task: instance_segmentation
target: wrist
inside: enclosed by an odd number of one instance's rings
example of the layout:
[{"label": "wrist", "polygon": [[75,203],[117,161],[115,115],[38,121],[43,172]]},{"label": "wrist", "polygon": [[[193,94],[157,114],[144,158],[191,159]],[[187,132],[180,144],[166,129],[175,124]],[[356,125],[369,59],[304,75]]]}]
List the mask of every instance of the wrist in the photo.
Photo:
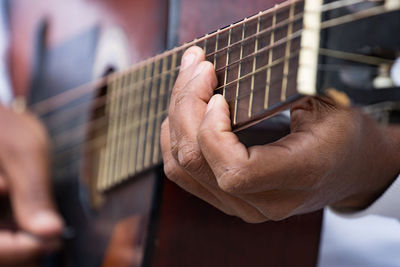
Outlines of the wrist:
[{"label": "wrist", "polygon": [[[334,209],[340,212],[355,212],[366,208],[382,195],[397,178],[400,172],[400,126],[392,126],[381,127],[381,134],[378,135],[380,140],[376,140],[375,144],[370,143],[371,146],[378,144],[379,150],[371,150],[375,159],[366,164],[374,167],[372,171],[364,173],[364,177],[360,177],[359,183],[361,183],[358,191],[352,195],[332,205]],[[367,165],[364,168],[370,169]]]}]

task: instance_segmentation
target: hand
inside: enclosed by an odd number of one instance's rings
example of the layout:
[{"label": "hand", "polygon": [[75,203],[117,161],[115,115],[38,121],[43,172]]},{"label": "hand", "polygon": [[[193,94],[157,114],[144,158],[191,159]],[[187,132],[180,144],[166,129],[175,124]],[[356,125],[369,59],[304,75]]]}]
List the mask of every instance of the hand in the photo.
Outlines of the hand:
[{"label": "hand", "polygon": [[168,118],[163,123],[161,139],[165,173],[167,177],[186,190],[206,201],[228,214],[235,215],[249,222],[262,222],[268,220],[280,220],[295,214],[307,213],[332,204],[343,210],[352,210],[366,207],[387,188],[399,172],[400,131],[379,126],[359,111],[336,106],[330,99],[310,98],[291,107],[291,134],[271,144],[246,148],[232,132],[228,106],[222,95],[212,95],[217,83],[215,72],[211,63],[204,61],[204,54],[200,48],[194,47],[187,50],[184,55],[179,75],[172,93]]},{"label": "hand", "polygon": [[[4,196],[8,195],[11,203],[12,213],[16,223],[16,230],[0,229],[0,265],[24,265],[32,262],[43,252],[57,248],[60,244],[59,237],[63,227],[63,222],[57,213],[50,194],[49,167],[49,160],[48,155],[49,149],[46,132],[37,119],[27,112],[17,113],[3,106],[0,106],[0,124],[3,128],[0,132],[0,194]],[[6,223],[3,218],[0,222],[3,226]]]}]

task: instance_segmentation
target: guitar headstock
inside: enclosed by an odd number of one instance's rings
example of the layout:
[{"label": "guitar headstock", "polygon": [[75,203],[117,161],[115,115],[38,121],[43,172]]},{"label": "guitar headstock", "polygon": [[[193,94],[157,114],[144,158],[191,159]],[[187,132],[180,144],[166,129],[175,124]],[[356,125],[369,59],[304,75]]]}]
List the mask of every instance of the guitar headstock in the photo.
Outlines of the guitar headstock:
[{"label": "guitar headstock", "polygon": [[[306,50],[311,48],[319,52],[314,54],[314,61],[310,63],[309,51],[305,52],[308,57],[303,56],[303,64],[306,65],[305,70],[300,69],[299,80],[299,90],[306,94],[311,87],[310,80],[302,77],[302,72],[308,72],[310,68],[314,70],[315,76],[316,91],[321,94],[326,93],[334,96],[339,95],[347,98],[349,104],[359,106],[370,105],[385,102],[400,102],[400,35],[396,34],[400,31],[400,0],[355,0],[343,1],[323,0],[311,1],[307,0],[305,10],[305,24],[303,38],[303,46]],[[338,94],[334,93],[339,91],[343,93]],[[315,10],[322,10],[316,13]]]}]

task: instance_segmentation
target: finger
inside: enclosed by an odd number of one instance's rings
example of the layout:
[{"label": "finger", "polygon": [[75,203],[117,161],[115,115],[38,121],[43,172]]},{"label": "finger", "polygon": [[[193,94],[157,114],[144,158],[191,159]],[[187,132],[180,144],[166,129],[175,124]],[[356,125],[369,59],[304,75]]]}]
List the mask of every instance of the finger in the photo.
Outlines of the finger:
[{"label": "finger", "polygon": [[307,168],[307,163],[304,163],[304,153],[308,153],[311,150],[306,146],[311,144],[311,140],[307,135],[300,133],[290,135],[274,143],[268,145],[251,147],[248,149],[240,142],[235,134],[231,130],[231,124],[228,105],[225,100],[221,95],[215,95],[210,101],[208,109],[199,131],[198,138],[202,153],[208,162],[216,177],[219,186],[224,190],[233,194],[252,193],[282,188],[285,181],[300,177],[304,174],[297,171]]},{"label": "finger", "polygon": [[38,257],[41,251],[41,244],[38,240],[31,236],[22,232],[17,232],[15,233],[7,231],[0,231],[0,263],[2,266],[13,265],[13,266],[30,262],[31,261]]},{"label": "finger", "polygon": [[175,82],[171,97],[169,109],[170,113],[174,109],[177,96],[183,89],[190,80],[191,80],[197,65],[201,62],[204,61],[205,57],[203,50],[200,47],[194,46],[186,50],[182,57],[179,74]]},{"label": "finger", "polygon": [[197,143],[197,132],[206,109],[209,100],[213,94],[213,90],[217,83],[217,81],[214,69],[210,62],[201,62],[194,73],[198,72],[195,78],[190,81],[179,95],[179,101],[176,101],[174,111],[170,113],[172,153],[180,165],[192,175],[197,175],[203,173],[204,161]]},{"label": "finger", "polygon": [[20,118],[29,130],[29,134],[22,135],[19,142],[14,142],[0,151],[0,158],[5,177],[9,186],[10,196],[14,213],[19,226],[28,232],[39,236],[50,237],[55,236],[60,234],[62,230],[62,223],[61,219],[56,212],[51,195],[49,176],[49,166],[48,149],[45,132],[39,123],[27,115]]},{"label": "finger", "polygon": [[169,119],[167,118],[163,123],[162,127],[161,136],[161,147],[164,165],[164,170],[167,177],[172,181],[185,190],[195,195],[201,199],[209,203],[224,212],[232,215],[232,211],[228,209],[208,190],[193,178],[181,168],[174,158],[171,153],[170,139],[169,130]]}]

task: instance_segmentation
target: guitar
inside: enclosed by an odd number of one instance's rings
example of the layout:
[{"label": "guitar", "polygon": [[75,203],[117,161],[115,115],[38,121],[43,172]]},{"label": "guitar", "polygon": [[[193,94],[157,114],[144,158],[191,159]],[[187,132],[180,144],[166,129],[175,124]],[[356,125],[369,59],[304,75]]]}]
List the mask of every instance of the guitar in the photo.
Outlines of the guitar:
[{"label": "guitar", "polygon": [[[399,100],[395,85],[388,74],[398,52],[399,40],[395,37],[390,40],[378,31],[372,36],[365,33],[371,31],[371,25],[377,29],[398,29],[399,1],[287,1],[287,2],[137,64],[130,68],[112,74],[72,90],[67,71],[55,72],[60,56],[66,50],[64,45],[40,54],[32,88],[31,107],[47,125],[54,141],[54,172],[57,197],[70,229],[65,252],[58,259],[67,258],[67,265],[113,265],[124,251],[125,247],[131,248],[129,257],[132,265],[175,266],[197,265],[218,266],[265,265],[265,257],[273,266],[316,265],[316,251],[318,247],[320,214],[292,218],[280,223],[270,222],[259,225],[248,225],[235,218],[223,215],[178,189],[168,182],[162,183],[151,170],[160,165],[159,135],[161,123],[165,117],[171,90],[179,69],[180,59],[184,50],[193,45],[203,47],[209,60],[216,66],[219,85],[216,92],[224,95],[230,106],[233,126],[236,131],[242,130],[280,111],[295,101],[300,101],[304,95],[315,95],[319,93],[344,91],[344,102],[352,101],[361,104],[371,104],[378,94],[385,100]],[[360,100],[354,92],[359,87],[347,82],[338,66],[344,66],[353,70],[375,70],[357,84],[367,85],[369,98]],[[81,58],[91,52],[84,42],[80,42]],[[66,92],[51,93],[53,87]],[[170,13],[174,13],[173,8],[176,3],[171,1]],[[94,40],[89,35],[85,42],[90,43]],[[66,82],[53,81],[61,76]],[[121,239],[129,243],[121,248]],[[384,86],[376,81],[386,79]],[[174,17],[170,17],[170,25],[174,25]],[[123,234],[132,236],[124,239]],[[383,88],[376,90],[376,84]],[[80,177],[79,181],[70,177]]]}]

